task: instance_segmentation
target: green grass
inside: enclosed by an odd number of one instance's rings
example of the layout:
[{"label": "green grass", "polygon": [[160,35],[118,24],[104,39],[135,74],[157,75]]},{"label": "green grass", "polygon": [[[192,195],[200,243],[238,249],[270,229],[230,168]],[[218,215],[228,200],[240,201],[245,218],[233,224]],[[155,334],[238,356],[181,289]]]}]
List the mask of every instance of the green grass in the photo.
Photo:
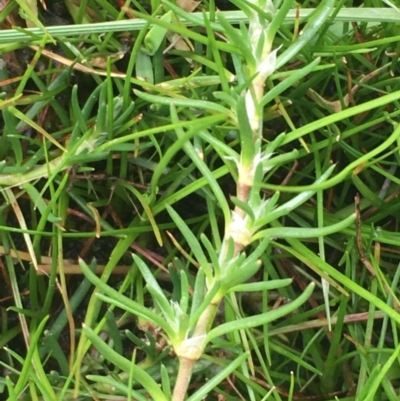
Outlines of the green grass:
[{"label": "green grass", "polygon": [[99,0],[47,2],[48,11],[34,1],[10,0],[0,14],[0,110],[1,114],[0,155],[0,284],[0,399],[15,400],[247,400],[252,401],[335,400],[348,401],[397,400],[400,390],[399,299],[399,133],[398,26],[400,18],[392,2],[343,0],[303,1],[298,15],[293,0],[274,1],[275,11],[265,2],[203,2],[191,13],[166,0],[148,2]]}]

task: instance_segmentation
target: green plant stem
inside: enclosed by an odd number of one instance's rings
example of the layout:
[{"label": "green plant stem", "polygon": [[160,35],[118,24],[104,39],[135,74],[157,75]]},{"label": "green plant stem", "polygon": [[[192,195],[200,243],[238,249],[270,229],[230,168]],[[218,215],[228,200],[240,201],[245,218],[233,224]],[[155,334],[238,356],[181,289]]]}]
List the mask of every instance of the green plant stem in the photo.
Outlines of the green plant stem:
[{"label": "green plant stem", "polygon": [[176,383],[174,388],[172,400],[175,401],[183,401],[185,398],[190,381],[191,376],[193,368],[197,360],[192,360],[185,357],[179,357],[179,369],[177,378]]},{"label": "green plant stem", "polygon": [[[197,355],[202,355],[204,351],[205,342],[202,340],[198,341],[202,348],[200,353],[198,349],[194,351],[193,355],[197,354],[195,358],[190,357],[191,351],[190,347],[184,351],[187,353],[179,356],[179,370],[173,394],[172,401],[180,401],[184,400],[190,381],[192,371],[198,359]],[[219,292],[214,299],[200,316],[193,333],[190,339],[201,338],[205,338],[205,337],[210,329],[223,296]]]},{"label": "green plant stem", "polygon": [[[239,118],[238,123],[238,127],[241,134],[241,155],[238,167],[239,176],[237,183],[237,198],[242,202],[247,203],[254,183],[254,178],[255,164],[260,145],[258,140],[259,132],[262,128],[262,121],[256,106],[262,99],[264,92],[264,86],[268,75],[262,71],[254,80],[251,84],[247,92],[245,97],[240,100],[238,106],[238,117],[244,114],[243,119]],[[183,401],[187,391],[194,365],[204,352],[205,342],[200,339],[207,334],[214,322],[215,316],[224,294],[219,293],[201,315],[195,327],[191,340],[199,342],[194,345],[197,347],[203,347],[192,350],[190,346],[182,350],[185,355],[179,355],[179,372],[173,394],[173,401]],[[231,228],[225,234],[225,241],[229,241],[233,233],[236,229],[237,221],[232,218],[230,222]],[[237,257],[244,247],[244,243],[236,241],[233,237],[235,245],[233,257]],[[242,207],[236,206],[234,210],[235,215],[244,221],[246,214]],[[250,30],[253,25],[255,30],[260,28],[258,22],[250,22]],[[270,52],[268,44],[264,46],[266,52]]]},{"label": "green plant stem", "polygon": [[201,336],[207,334],[207,333],[211,326],[213,322],[219,306],[221,299],[220,299],[216,301],[212,301],[212,302],[204,311],[201,315],[195,328],[193,335],[193,337]]}]

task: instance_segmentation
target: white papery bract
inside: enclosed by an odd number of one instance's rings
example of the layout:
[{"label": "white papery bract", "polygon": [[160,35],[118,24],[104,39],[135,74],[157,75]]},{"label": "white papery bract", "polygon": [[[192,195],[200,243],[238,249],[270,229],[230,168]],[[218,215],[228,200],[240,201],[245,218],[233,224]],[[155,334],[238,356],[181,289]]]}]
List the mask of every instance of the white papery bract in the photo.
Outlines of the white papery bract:
[{"label": "white papery bract", "polygon": [[[260,77],[264,77],[264,79],[266,79],[275,71],[276,67],[276,65],[277,53],[280,47],[270,52],[261,62],[258,66],[257,70],[259,75],[258,76]],[[257,80],[257,76],[256,78],[255,80]]]},{"label": "white papery bract", "polygon": [[182,357],[191,360],[196,361],[200,359],[204,351],[206,344],[206,335],[202,335],[194,337],[188,338],[181,342],[178,347],[175,348],[175,351],[178,357]]}]

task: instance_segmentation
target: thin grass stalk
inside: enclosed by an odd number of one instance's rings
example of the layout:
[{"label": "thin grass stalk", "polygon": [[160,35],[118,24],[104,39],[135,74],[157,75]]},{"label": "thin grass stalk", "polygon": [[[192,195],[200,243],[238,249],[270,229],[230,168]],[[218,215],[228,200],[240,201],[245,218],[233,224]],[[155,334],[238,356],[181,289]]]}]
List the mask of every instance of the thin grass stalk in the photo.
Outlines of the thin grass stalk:
[{"label": "thin grass stalk", "polygon": [[[61,38],[92,34],[101,34],[105,32],[116,32],[135,31],[142,30],[148,23],[148,18],[139,18],[116,21],[99,22],[86,23],[78,25],[70,25],[50,26],[45,28],[48,33],[46,41],[53,42],[54,38]],[[353,22],[356,14],[358,22],[390,22],[395,23],[399,22],[399,15],[398,11],[392,8],[349,8],[340,9],[335,18],[335,21],[346,22]],[[45,32],[40,28],[37,27],[33,28],[28,28],[23,31],[15,29],[1,30],[2,39],[2,43],[19,43],[23,42],[27,43],[38,42],[43,38]],[[293,21],[307,19],[315,12],[315,8],[304,8],[299,10],[293,9],[289,11],[285,18],[285,23],[291,24]],[[209,19],[209,13],[198,12],[194,12],[189,19],[186,13],[182,23],[188,27],[195,26],[204,26],[204,17]],[[232,24],[246,23],[249,19],[244,12],[239,10],[224,12],[225,18]],[[223,31],[222,27],[217,23],[212,23],[211,28],[217,31]],[[365,45],[360,43],[360,47]]]}]

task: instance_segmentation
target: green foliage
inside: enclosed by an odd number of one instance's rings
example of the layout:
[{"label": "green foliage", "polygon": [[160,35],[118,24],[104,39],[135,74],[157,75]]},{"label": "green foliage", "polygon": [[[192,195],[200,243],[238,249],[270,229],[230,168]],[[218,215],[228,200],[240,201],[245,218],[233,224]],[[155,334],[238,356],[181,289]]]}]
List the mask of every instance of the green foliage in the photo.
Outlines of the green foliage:
[{"label": "green foliage", "polygon": [[[1,14],[0,75],[1,84],[0,189],[3,201],[0,205],[0,272],[5,282],[0,298],[0,398],[11,400],[107,399],[192,401],[206,399],[291,401],[300,398],[354,400],[398,400],[399,382],[399,283],[398,180],[399,149],[398,12],[392,2],[337,0],[304,0],[299,11],[292,0],[230,1],[231,11],[217,11],[224,3],[204,1],[192,13],[188,2],[153,1],[120,3],[103,0],[48,2],[8,1]],[[354,196],[361,193],[360,211],[355,211]]]}]

